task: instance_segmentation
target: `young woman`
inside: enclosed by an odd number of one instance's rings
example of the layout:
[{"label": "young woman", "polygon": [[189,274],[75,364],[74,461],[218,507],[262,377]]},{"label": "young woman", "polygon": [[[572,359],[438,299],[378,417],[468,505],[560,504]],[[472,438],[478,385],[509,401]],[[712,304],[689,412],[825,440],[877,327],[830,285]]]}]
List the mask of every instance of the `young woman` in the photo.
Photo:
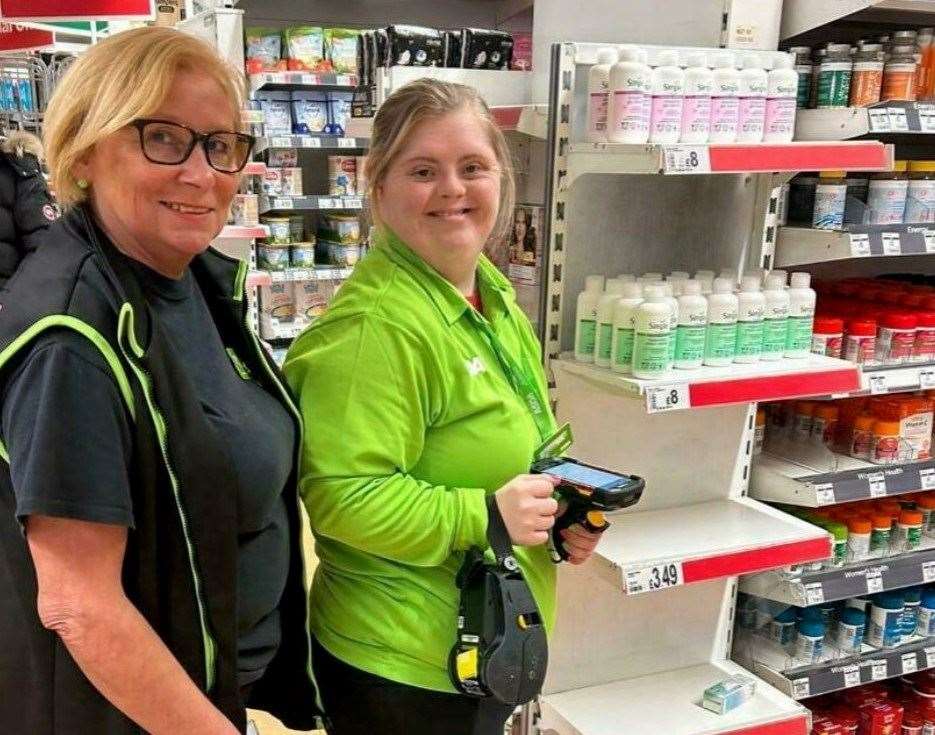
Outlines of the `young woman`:
[{"label": "young woman", "polygon": [[[555,570],[545,546],[557,509],[552,478],[528,474],[535,449],[554,429],[537,340],[507,281],[481,252],[491,236],[504,237],[512,222],[514,191],[508,147],[480,97],[466,86],[422,79],[394,92],[377,113],[366,167],[377,234],[373,250],[357,267],[323,318],[296,340],[284,367],[311,430],[304,436],[300,489],[308,507],[320,561],[312,592],[313,662],[334,735],[353,735],[378,732],[499,735],[512,708],[457,694],[449,678],[446,659],[455,640],[459,591],[454,581],[466,550],[486,546],[487,496],[493,494],[546,624],[553,625]],[[584,562],[599,538],[577,526],[569,529],[564,542],[574,564]],[[533,414],[526,399],[530,391],[540,410]]]}]

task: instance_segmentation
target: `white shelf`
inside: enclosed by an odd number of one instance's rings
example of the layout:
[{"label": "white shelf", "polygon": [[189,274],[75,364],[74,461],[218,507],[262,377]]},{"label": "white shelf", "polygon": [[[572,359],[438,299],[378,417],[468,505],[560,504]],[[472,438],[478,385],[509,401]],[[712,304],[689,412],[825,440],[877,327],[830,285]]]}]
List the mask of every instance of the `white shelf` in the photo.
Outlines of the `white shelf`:
[{"label": "white shelf", "polygon": [[856,258],[914,256],[918,255],[935,254],[935,224],[906,224],[889,226],[875,225],[849,225],[847,230],[826,230],[803,227],[785,226],[778,228],[774,261],[775,267],[788,267]]},{"label": "white shelf", "polygon": [[[699,665],[653,675],[547,695],[540,698],[541,726],[544,732],[554,731],[558,735],[705,735],[751,735],[757,731],[774,735],[804,735],[807,731],[807,713],[801,706],[783,696],[771,686],[758,681],[753,699],[723,716],[703,709],[700,704],[704,689],[734,674],[750,675],[743,668],[729,661]],[[769,730],[753,729],[771,726]]]},{"label": "white shelf", "polygon": [[[703,367],[696,370],[673,370],[665,377],[651,380],[639,379],[588,363],[576,362],[570,352],[550,362],[554,367],[582,377],[591,382],[606,386],[607,390],[624,393],[645,400],[648,412],[653,412],[820,395],[853,391],[859,388],[859,372],[854,363],[814,354],[802,359],[788,359],[748,364],[734,364],[723,367]],[[669,397],[674,395],[678,400],[673,403]]]},{"label": "white shelf", "polygon": [[935,3],[931,0],[835,0],[831,2],[816,2],[816,0],[784,0],[780,38],[784,40],[861,12],[870,11],[877,20],[885,19],[888,14],[894,16],[889,20],[911,25],[930,25],[933,21],[932,16],[935,12]]},{"label": "white shelf", "polygon": [[[611,526],[604,533],[594,555],[597,573],[626,594],[656,591],[642,582],[639,574],[653,566],[677,565],[677,586],[830,557],[831,545],[830,536],[820,529],[751,499],[717,500],[661,510],[609,515]],[[686,498],[691,496],[691,488],[685,488]]]},{"label": "white shelf", "polygon": [[548,105],[540,105],[520,105],[491,107],[491,113],[502,130],[506,132],[517,132],[544,141],[548,135]]},{"label": "white shelf", "polygon": [[905,365],[867,369],[861,373],[861,393],[875,394],[909,392],[921,389],[930,389],[935,388],[935,363]]},{"label": "white shelf", "polygon": [[526,71],[466,69],[462,68],[401,66],[393,66],[388,69],[378,69],[375,80],[377,93],[374,101],[378,106],[394,91],[408,83],[421,78],[430,78],[468,85],[477,90],[488,105],[494,107],[525,105],[531,101],[531,88],[533,73]]}]

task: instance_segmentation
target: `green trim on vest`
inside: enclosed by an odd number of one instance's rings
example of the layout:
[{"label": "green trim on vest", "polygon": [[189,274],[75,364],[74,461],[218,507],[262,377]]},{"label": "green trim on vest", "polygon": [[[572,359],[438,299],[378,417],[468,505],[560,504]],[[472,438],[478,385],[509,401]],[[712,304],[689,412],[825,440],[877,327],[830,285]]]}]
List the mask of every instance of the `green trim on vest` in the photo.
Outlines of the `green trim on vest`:
[{"label": "green trim on vest", "polygon": [[[136,361],[142,358],[145,352],[137,341],[134,326],[135,315],[132,306],[125,302],[120,309],[118,325],[118,342],[124,357],[134,372],[143,392],[161,450],[163,461],[169,476],[186,545],[195,593],[203,642],[206,679],[205,688],[209,693],[215,684],[217,646],[208,628],[205,603],[203,599],[201,578],[197,569],[194,548],[191,540],[188,521],[181,500],[181,493],[178,481],[169,460],[166,422],[155,401],[152,389],[152,379]],[[125,345],[125,341],[129,346],[129,350]]]},{"label": "green trim on vest", "polygon": [[248,271],[248,264],[244,261],[240,261],[236,275],[232,295],[235,302],[240,302],[244,300],[246,282]]},{"label": "green trim on vest", "polygon": [[[131,387],[126,373],[116,353],[104,337],[95,329],[78,318],[62,314],[46,316],[36,322],[17,337],[0,354],[0,370],[18,353],[42,332],[52,328],[66,328],[77,332],[88,339],[100,352],[112,370],[119,389],[133,420],[136,420],[135,404]],[[9,464],[9,454],[5,444],[0,439],[0,457]]]}]

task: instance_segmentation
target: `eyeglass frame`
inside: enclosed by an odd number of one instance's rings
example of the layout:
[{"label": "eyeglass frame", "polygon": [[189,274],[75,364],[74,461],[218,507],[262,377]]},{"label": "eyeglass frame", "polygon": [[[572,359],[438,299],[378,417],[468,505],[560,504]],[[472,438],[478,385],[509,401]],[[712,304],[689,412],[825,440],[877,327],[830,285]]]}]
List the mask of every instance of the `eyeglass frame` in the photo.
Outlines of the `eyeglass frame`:
[{"label": "eyeglass frame", "polygon": [[[148,161],[157,165],[182,165],[189,159],[196,146],[200,143],[205,155],[206,161],[210,167],[220,173],[231,174],[236,174],[242,171],[249,161],[256,143],[256,137],[249,134],[230,130],[217,130],[201,133],[187,126],[171,120],[156,118],[139,118],[130,122],[128,126],[136,128],[138,134],[140,149]],[[145,126],[153,123],[159,123],[173,125],[189,132],[192,136],[191,143],[187,152],[180,161],[172,163],[155,160],[146,152],[143,137],[143,131]],[[244,162],[240,167],[232,171],[226,171],[218,168],[211,163],[210,154],[207,148],[207,140],[216,134],[234,134],[248,140],[249,146]]]}]

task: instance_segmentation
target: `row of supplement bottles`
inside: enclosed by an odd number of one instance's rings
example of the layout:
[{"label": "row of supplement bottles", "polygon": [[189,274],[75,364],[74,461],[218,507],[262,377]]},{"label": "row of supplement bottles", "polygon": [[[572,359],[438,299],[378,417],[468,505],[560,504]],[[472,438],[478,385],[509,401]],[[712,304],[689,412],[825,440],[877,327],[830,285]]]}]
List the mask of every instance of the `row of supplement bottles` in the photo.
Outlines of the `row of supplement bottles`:
[{"label": "row of supplement bottles", "polygon": [[686,52],[682,59],[677,51],[660,51],[655,67],[648,66],[646,51],[625,45],[618,50],[605,48],[598,51],[596,64],[590,68],[587,137],[590,142],[675,144],[680,143],[787,142],[793,139],[798,77],[793,67],[793,57],[785,54],[766,64],[759,55],[743,55],[738,68],[734,54],[722,51],[713,56],[713,67],[704,51]]},{"label": "row of supplement bottles", "polygon": [[628,274],[608,279],[605,290],[604,276],[588,276],[577,301],[574,358],[644,379],[663,377],[672,369],[693,370],[702,367],[809,357],[816,297],[807,273],[792,273],[790,289],[786,287],[786,272],[777,270],[765,275],[746,275],[739,285],[728,270],[715,279],[713,271],[698,271],[691,280],[686,272],[672,272],[666,281],[659,273],[644,274],[639,280]]}]

